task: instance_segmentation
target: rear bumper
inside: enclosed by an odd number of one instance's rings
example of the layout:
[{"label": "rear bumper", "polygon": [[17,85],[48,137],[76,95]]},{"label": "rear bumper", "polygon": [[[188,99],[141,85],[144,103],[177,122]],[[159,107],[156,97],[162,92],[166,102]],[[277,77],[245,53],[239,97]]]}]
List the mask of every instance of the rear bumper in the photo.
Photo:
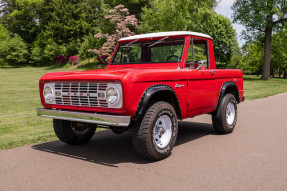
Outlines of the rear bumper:
[{"label": "rear bumper", "polygon": [[36,109],[37,113],[38,117],[39,116],[57,119],[66,120],[70,121],[83,122],[97,124],[111,126],[113,126],[128,127],[130,123],[131,118],[132,117],[128,116],[106,115],[94,113],[80,112],[76,112],[59,110],[49,109],[38,108]]}]

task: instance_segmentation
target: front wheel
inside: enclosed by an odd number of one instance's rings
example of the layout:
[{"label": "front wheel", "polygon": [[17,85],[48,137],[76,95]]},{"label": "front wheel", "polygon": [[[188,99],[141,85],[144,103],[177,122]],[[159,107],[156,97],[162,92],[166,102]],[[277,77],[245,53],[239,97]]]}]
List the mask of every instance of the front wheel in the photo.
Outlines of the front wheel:
[{"label": "front wheel", "polygon": [[95,132],[96,129],[97,128],[89,124],[81,123],[80,123],[69,121],[54,119],[53,121],[53,125],[55,133],[59,139],[63,142],[68,143],[66,144],[77,145],[87,143],[93,136]]},{"label": "front wheel", "polygon": [[133,144],[136,152],[140,155],[148,159],[153,160],[160,160],[165,158],[170,155],[175,143],[177,137],[178,127],[177,116],[175,111],[173,107],[169,103],[165,102],[157,102],[150,106],[150,107],[146,112],[141,121],[139,125],[134,127],[132,131]]},{"label": "front wheel", "polygon": [[232,94],[228,94],[224,96],[215,112],[213,113],[212,118],[214,128],[216,132],[223,134],[227,134],[233,132],[234,129],[237,121],[237,103],[235,98]]}]

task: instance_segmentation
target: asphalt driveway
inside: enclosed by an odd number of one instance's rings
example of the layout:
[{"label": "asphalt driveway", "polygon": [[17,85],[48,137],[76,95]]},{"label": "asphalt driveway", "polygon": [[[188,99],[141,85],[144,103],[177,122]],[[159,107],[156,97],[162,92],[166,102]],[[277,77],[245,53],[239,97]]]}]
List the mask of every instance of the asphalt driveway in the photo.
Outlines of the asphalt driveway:
[{"label": "asphalt driveway", "polygon": [[239,109],[238,123],[234,132],[228,135],[218,135],[214,133],[211,123],[211,116],[205,115],[180,122],[178,139],[171,157],[159,162],[149,162],[137,156],[133,150],[130,133],[115,135],[109,130],[97,133],[88,145],[70,146],[59,141],[55,141],[0,151],[0,190],[38,190],[174,190],[286,190],[287,186],[287,93],[276,96],[245,102],[238,105]]}]

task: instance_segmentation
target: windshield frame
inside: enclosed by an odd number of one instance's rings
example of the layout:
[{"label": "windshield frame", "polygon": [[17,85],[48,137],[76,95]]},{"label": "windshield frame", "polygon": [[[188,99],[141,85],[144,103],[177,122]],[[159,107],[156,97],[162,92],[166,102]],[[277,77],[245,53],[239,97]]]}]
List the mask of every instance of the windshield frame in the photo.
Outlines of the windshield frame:
[{"label": "windshield frame", "polygon": [[[111,59],[109,65],[126,65],[143,64],[166,64],[164,63],[172,64],[176,63],[177,64],[182,62],[183,60],[184,52],[186,44],[187,38],[187,36],[170,36],[163,40],[164,43],[166,40],[179,39],[183,39],[182,49],[181,56],[179,61],[173,61],[155,62],[143,62],[125,63],[114,63],[114,61],[115,57],[118,52],[120,47],[123,47],[128,44],[134,41],[135,40],[130,41],[118,42],[118,43],[113,54]],[[166,37],[158,37],[160,38],[150,39],[140,39],[137,41],[136,42],[156,42]]]}]

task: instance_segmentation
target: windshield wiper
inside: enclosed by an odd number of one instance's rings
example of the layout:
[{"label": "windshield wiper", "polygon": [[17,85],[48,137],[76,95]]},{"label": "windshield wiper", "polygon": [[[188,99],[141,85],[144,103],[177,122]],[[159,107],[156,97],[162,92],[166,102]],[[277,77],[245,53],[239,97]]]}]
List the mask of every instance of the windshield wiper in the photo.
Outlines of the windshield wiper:
[{"label": "windshield wiper", "polygon": [[163,38],[148,46],[149,47],[151,47],[162,42],[166,39],[170,37],[165,37]]},{"label": "windshield wiper", "polygon": [[136,42],[140,40],[138,39],[137,39],[133,41],[123,46],[123,47],[127,47],[131,44],[135,43]]}]

